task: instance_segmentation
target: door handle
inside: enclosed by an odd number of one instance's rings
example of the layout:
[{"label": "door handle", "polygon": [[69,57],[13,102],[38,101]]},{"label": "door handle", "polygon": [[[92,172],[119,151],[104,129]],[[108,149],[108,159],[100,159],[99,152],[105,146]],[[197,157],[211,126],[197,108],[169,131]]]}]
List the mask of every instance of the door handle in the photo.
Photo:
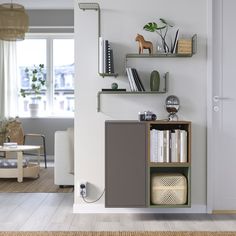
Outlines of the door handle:
[{"label": "door handle", "polygon": [[230,99],[226,97],[214,96],[213,99],[214,102],[219,102],[221,100],[226,100]]}]

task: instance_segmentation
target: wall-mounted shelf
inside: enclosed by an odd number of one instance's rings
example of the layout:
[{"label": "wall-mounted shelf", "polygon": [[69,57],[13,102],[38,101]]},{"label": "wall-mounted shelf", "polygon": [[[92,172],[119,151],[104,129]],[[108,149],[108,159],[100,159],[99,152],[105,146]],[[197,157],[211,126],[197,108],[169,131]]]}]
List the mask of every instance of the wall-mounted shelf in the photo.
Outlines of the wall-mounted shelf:
[{"label": "wall-mounted shelf", "polygon": [[105,77],[117,77],[118,75],[118,73],[97,73],[104,78]]},{"label": "wall-mounted shelf", "polygon": [[140,92],[128,91],[117,91],[113,90],[115,91],[99,91],[97,94],[97,112],[100,112],[101,108],[101,103],[100,99],[101,95],[152,95],[163,94],[167,92],[165,91],[150,91],[144,92],[138,91]]},{"label": "wall-mounted shelf", "polygon": [[193,54],[178,54],[166,53],[150,54],[144,54],[128,53],[130,54],[126,54],[126,58],[168,58],[185,57],[192,57]]},{"label": "wall-mounted shelf", "polygon": [[192,57],[195,53],[196,55],[197,49],[197,36],[195,33],[192,37],[192,53],[188,54],[172,53],[165,53],[147,54],[142,54],[132,53],[126,54],[126,59],[131,58],[169,58],[186,57]]},{"label": "wall-mounted shelf", "polygon": [[101,108],[101,103],[100,99],[101,95],[150,95],[165,94],[168,90],[168,84],[169,76],[169,72],[167,72],[164,74],[164,78],[165,82],[164,87],[162,91],[121,91],[117,90],[107,91],[99,91],[97,94],[97,112],[100,112]]}]

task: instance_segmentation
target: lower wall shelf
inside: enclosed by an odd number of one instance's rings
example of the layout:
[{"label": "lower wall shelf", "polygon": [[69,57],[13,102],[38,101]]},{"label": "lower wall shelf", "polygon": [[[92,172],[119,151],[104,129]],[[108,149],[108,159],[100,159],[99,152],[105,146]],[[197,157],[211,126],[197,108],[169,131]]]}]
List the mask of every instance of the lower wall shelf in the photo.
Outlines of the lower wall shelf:
[{"label": "lower wall shelf", "polygon": [[97,112],[100,112],[101,108],[101,103],[100,99],[101,95],[152,95],[163,94],[167,92],[165,91],[157,92],[152,91],[146,92],[139,92],[123,91],[117,91],[113,90],[115,91],[99,91],[97,94]]},{"label": "lower wall shelf", "polygon": [[152,95],[165,94],[168,90],[168,84],[169,76],[169,72],[166,72],[164,76],[165,82],[164,87],[162,91],[121,91],[117,90],[107,91],[99,91],[97,94],[97,112],[100,112],[101,108],[101,95]]}]

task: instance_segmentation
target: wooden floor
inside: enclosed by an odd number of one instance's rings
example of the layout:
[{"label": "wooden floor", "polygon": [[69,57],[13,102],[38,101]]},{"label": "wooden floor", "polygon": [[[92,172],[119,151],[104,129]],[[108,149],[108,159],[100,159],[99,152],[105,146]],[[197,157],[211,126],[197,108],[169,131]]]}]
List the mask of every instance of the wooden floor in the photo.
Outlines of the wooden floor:
[{"label": "wooden floor", "polygon": [[72,214],[73,197],[73,193],[0,193],[0,231],[86,231],[165,231],[169,230],[178,231],[236,231],[236,215],[217,215],[195,214]]}]

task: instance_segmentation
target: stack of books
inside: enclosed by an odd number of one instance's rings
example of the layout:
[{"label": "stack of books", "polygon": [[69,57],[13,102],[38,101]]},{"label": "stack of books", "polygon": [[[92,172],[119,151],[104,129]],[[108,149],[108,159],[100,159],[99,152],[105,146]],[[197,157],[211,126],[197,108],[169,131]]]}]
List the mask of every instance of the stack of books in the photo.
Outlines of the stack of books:
[{"label": "stack of books", "polygon": [[108,40],[105,40],[101,37],[99,37],[99,73],[102,74],[113,74],[114,72],[114,66],[113,51],[111,48],[110,44]]},{"label": "stack of books", "polygon": [[187,158],[187,131],[178,129],[172,130],[160,130],[152,129],[150,132],[150,161],[156,163],[184,163],[188,161]]},{"label": "stack of books", "polygon": [[126,68],[126,70],[128,77],[130,88],[130,90],[136,92],[141,91],[145,91],[145,89],[142,82],[136,69],[134,68]]}]

